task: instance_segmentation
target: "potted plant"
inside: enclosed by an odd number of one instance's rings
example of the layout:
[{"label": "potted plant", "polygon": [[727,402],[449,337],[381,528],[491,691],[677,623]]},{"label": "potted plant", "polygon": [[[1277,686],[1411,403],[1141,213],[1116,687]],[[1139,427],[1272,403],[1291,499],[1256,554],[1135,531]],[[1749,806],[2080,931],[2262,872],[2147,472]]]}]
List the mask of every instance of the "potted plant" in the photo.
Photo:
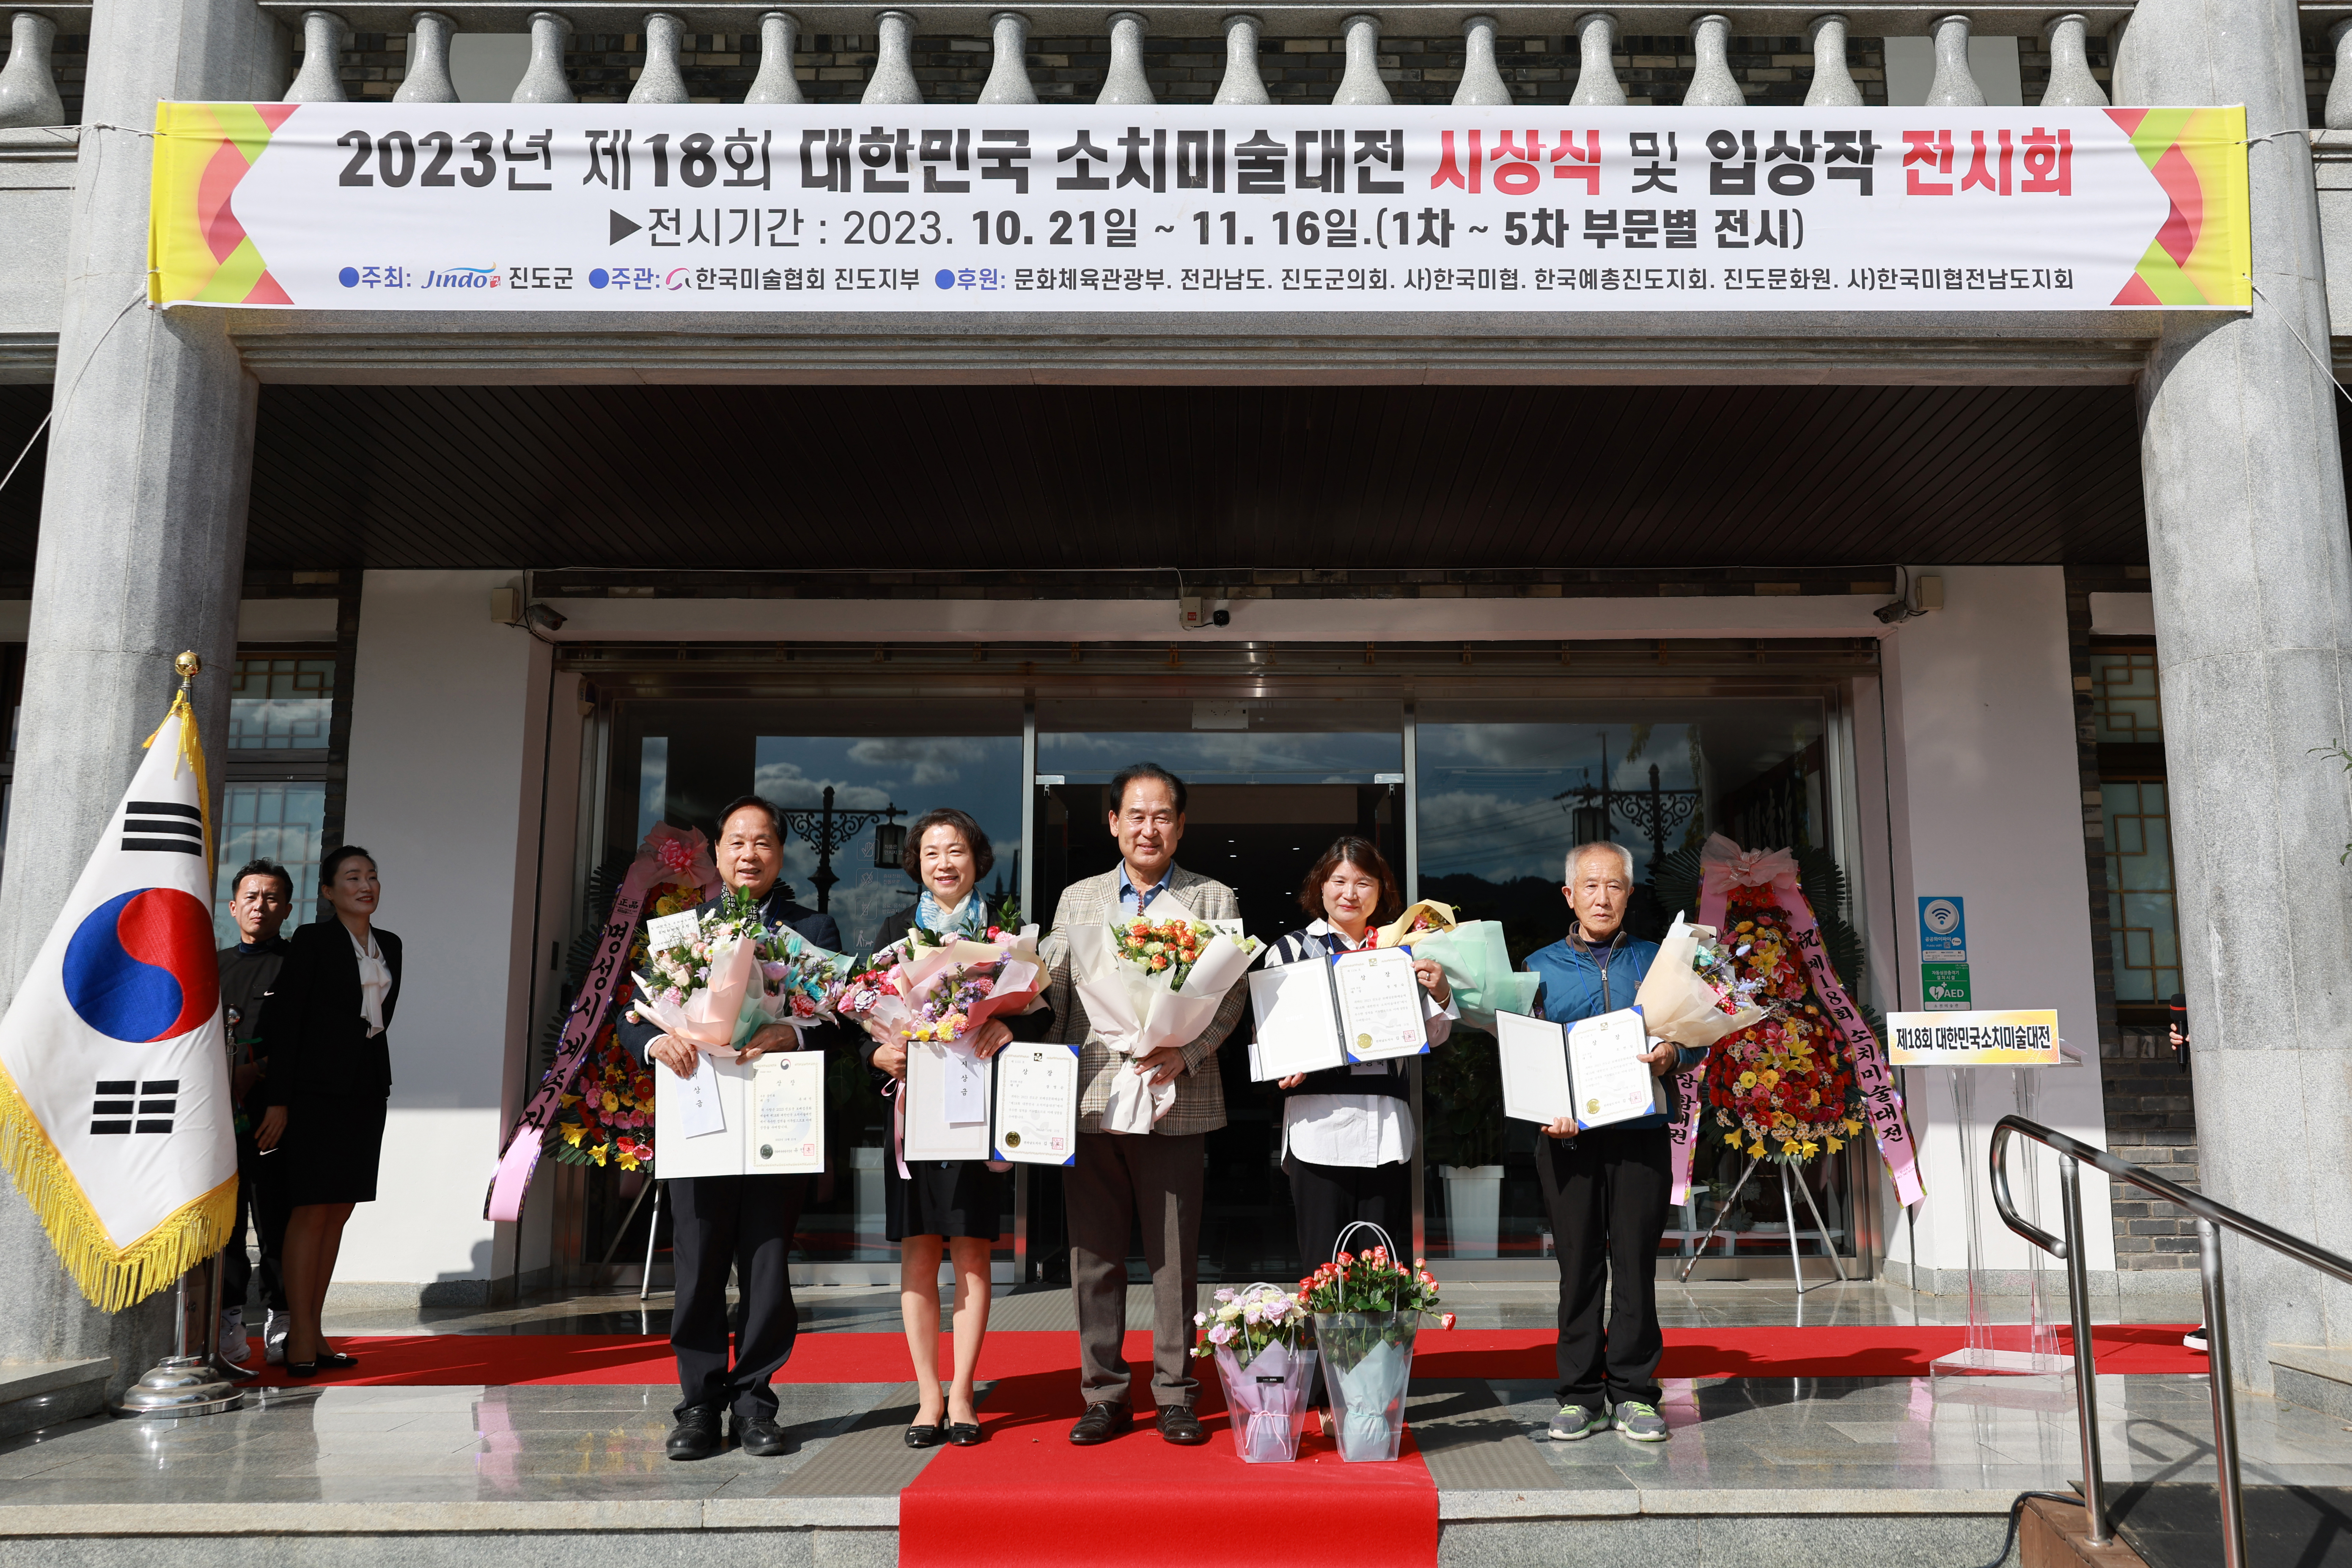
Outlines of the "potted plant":
[{"label": "potted plant", "polygon": [[1451,1255],[1457,1258],[1494,1258],[1498,1251],[1500,1190],[1504,1171],[1501,1162],[1502,1101],[1498,1052],[1488,1036],[1466,1032],[1456,1036],[1445,1050],[1430,1054],[1423,1104],[1429,1121],[1428,1152],[1444,1181]]}]

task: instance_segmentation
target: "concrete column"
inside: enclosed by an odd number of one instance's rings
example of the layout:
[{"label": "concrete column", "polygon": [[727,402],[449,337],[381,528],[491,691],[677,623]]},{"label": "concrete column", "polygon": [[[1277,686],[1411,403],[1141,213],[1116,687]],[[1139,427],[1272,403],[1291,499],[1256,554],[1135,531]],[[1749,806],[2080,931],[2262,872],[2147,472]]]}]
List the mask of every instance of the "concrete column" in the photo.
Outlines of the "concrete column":
[{"label": "concrete column", "polygon": [[923,101],[919,86],[913,73],[912,56],[914,16],[906,11],[887,10],[877,16],[877,46],[876,64],[859,101],[866,104],[916,104]]},{"label": "concrete column", "polygon": [[1570,101],[1574,106],[1614,107],[1626,105],[1627,97],[1614,71],[1613,47],[1617,32],[1617,20],[1613,14],[1595,12],[1580,16],[1576,22],[1580,54],[1580,74]]},{"label": "concrete column", "polygon": [[789,13],[775,11],[763,14],[761,22],[761,47],[759,70],[744,101],[748,104],[797,104],[806,100],[797,80],[793,59],[798,20]]},{"label": "concrete column", "polygon": [[459,101],[450,69],[451,39],[456,28],[453,19],[439,12],[419,11],[412,16],[410,53],[404,79],[394,98],[398,102],[451,102]]},{"label": "concrete column", "polygon": [[1356,14],[1342,19],[1346,66],[1333,100],[1334,106],[1384,106],[1393,103],[1392,97],[1380,76],[1378,67],[1380,20],[1370,14]]},{"label": "concrete column", "polygon": [[1220,105],[1262,105],[1271,101],[1257,65],[1261,20],[1254,15],[1238,14],[1226,16],[1221,24],[1227,45],[1226,67],[1213,102]]},{"label": "concrete column", "polygon": [[0,128],[51,126],[63,123],[64,107],[55,81],[51,54],[57,26],[47,17],[27,12],[17,12],[10,18],[10,49],[5,68],[0,68]]},{"label": "concrete column", "polygon": [[[233,313],[195,308],[153,310],[145,303],[150,161],[144,139],[129,132],[88,130],[76,174],[7,852],[9,875],[0,885],[0,1004],[12,995],[130,780],[173,690],[173,655],[193,648],[205,662],[196,690],[199,722],[215,758],[223,742],[235,652],[257,391],[226,332]],[[270,101],[284,84],[282,35],[250,0],[98,0],[91,12],[85,124],[147,125],[158,99]],[[12,1185],[0,1182],[0,1275],[12,1282],[12,1310],[0,1314],[0,1362],[113,1356],[110,1392],[117,1394],[168,1350],[173,1301],[169,1292],[112,1317],[93,1310],[61,1268],[42,1227]]]},{"label": "concrete column", "polygon": [[533,12],[528,19],[531,50],[525,71],[509,98],[515,103],[571,103],[576,101],[565,71],[565,47],[572,30],[570,20],[557,12]]},{"label": "concrete column", "polygon": [[2326,128],[2331,130],[2352,129],[2352,18],[2335,23],[2328,35],[2335,59],[2335,68],[2323,112]]},{"label": "concrete column", "polygon": [[[2290,0],[2143,0],[2119,51],[2114,97],[2122,103],[2246,105],[2255,302],[2251,314],[2168,316],[2139,383],[2142,456],[2184,976],[2192,1036],[2201,1188],[2218,1200],[2338,1252],[2352,1252],[2352,1215],[2339,1199],[2352,1160],[2345,1088],[2352,1079],[2352,880],[2337,859],[2352,833],[2346,774],[2312,748],[2352,742],[2352,566],[2333,384],[2313,353],[2327,353],[2329,322],[2296,9]],[[2242,1240],[2225,1239],[2234,1373],[2241,1384],[2267,1393],[2272,1343],[2352,1346],[2352,1290]]]},{"label": "concrete column", "polygon": [[991,17],[992,53],[991,71],[977,101],[985,104],[1034,104],[1038,100],[1026,69],[1025,48],[1029,27],[1028,18],[1019,12],[999,12]]},{"label": "concrete column", "polygon": [[1683,102],[1684,106],[1739,107],[1746,105],[1745,94],[1727,64],[1727,46],[1730,23],[1727,16],[1710,14],[1696,18],[1689,25],[1695,46],[1696,68]]},{"label": "concrete column", "polygon": [[627,100],[632,103],[687,103],[690,98],[682,72],[681,55],[684,23],[680,17],[667,13],[650,13],[643,19],[646,58],[638,80],[635,83]]}]

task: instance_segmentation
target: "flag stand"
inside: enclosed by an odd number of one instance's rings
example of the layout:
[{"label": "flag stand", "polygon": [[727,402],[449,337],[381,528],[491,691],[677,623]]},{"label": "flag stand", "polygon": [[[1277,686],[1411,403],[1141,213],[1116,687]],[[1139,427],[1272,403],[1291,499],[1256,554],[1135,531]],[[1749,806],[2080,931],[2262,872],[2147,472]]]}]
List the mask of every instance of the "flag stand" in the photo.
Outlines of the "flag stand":
[{"label": "flag stand", "polygon": [[[211,1352],[217,1331],[222,1256],[216,1254],[183,1275],[177,1284],[177,1313],[173,1352],[126,1390],[120,1405],[109,1408],[118,1418],[173,1419],[220,1414],[242,1406],[244,1394],[215,1371]],[[199,1281],[194,1292],[189,1287],[192,1277]]]}]

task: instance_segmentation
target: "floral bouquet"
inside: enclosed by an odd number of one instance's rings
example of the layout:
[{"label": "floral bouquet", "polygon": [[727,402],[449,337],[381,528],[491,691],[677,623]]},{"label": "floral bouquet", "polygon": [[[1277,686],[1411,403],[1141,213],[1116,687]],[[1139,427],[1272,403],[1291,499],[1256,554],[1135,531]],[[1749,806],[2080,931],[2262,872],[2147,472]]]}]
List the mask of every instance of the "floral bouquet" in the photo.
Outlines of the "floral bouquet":
[{"label": "floral bouquet", "polygon": [[1295,1460],[1307,1410],[1307,1390],[1317,1359],[1306,1312],[1295,1297],[1274,1285],[1259,1283],[1237,1292],[1228,1288],[1216,1290],[1214,1314],[1196,1313],[1195,1323],[1204,1328],[1202,1342],[1191,1352],[1198,1358],[1214,1357],[1225,1393],[1238,1457],[1245,1462],[1287,1462]]},{"label": "floral bouquet", "polygon": [[[1337,1421],[1341,1458],[1350,1462],[1395,1459],[1404,1426],[1403,1403],[1420,1318],[1434,1314],[1450,1330],[1454,1315],[1437,1312],[1438,1283],[1417,1258],[1410,1268],[1391,1255],[1384,1231],[1359,1221],[1341,1233],[1332,1259],[1300,1282],[1297,1299],[1301,1308],[1312,1315]],[[1380,1237],[1381,1244],[1355,1256],[1344,1250],[1349,1236],[1360,1226]]]},{"label": "floral bouquet", "polygon": [[790,930],[768,927],[761,919],[758,900],[746,888],[729,892],[719,909],[703,917],[693,939],[649,951],[646,966],[653,976],[632,971],[637,992],[631,1016],[657,1025],[665,1033],[708,1053],[737,1047],[765,1025],[782,1023],[800,1031],[829,1018],[830,984],[817,977],[846,964],[842,956],[816,948]]},{"label": "floral bouquet", "polygon": [[1074,983],[1096,1034],[1108,1049],[1128,1058],[1120,1066],[1099,1124],[1104,1131],[1143,1133],[1175,1103],[1173,1084],[1151,1084],[1134,1063],[1160,1047],[1192,1040],[1210,1026],[1225,997],[1260,951],[1260,942],[1241,933],[1235,921],[1230,931],[1199,921],[1139,916],[1072,932],[1071,952]]},{"label": "floral bouquet", "polygon": [[1379,947],[1411,947],[1415,956],[1432,959],[1442,967],[1463,1020],[1473,1028],[1493,1033],[1496,1012],[1531,1013],[1540,978],[1516,970],[1506,948],[1502,925],[1493,921],[1457,921],[1453,907],[1433,900],[1421,900],[1407,908],[1398,920],[1380,929],[1375,939]]},{"label": "floral bouquet", "polygon": [[1715,929],[1687,923],[1679,911],[1634,997],[1647,1035],[1696,1049],[1706,1049],[1729,1034],[1764,1020],[1767,1009],[1757,1005],[1755,986],[1744,985]]},{"label": "floral bouquet", "polygon": [[992,926],[979,938],[941,936],[917,926],[898,942],[877,952],[832,985],[826,994],[828,1009],[843,1017],[882,1025],[905,1041],[950,1044],[960,1040],[990,1018],[1032,1011],[1045,981],[1045,967],[1036,951],[1037,931],[1033,925],[1013,931]]}]

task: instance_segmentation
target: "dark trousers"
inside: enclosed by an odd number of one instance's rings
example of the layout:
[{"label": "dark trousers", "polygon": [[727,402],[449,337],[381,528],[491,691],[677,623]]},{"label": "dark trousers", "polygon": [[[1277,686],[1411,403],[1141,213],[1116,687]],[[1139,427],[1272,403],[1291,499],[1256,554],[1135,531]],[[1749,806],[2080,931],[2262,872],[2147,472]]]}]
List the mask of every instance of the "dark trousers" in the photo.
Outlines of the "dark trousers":
[{"label": "dark trousers", "polygon": [[[1303,1276],[1330,1259],[1339,1234],[1351,1223],[1363,1220],[1381,1226],[1391,1239],[1392,1252],[1410,1258],[1412,1248],[1411,1167],[1402,1162],[1370,1168],[1316,1164],[1286,1153],[1283,1167],[1289,1179]],[[1349,1245],[1355,1252],[1379,1244],[1369,1233],[1360,1231]]]},{"label": "dark trousers", "polygon": [[270,1311],[287,1312],[288,1300],[281,1271],[282,1245],[290,1211],[281,1175],[282,1155],[261,1156],[249,1131],[237,1135],[238,1185],[234,1226],[222,1262],[222,1308],[242,1307],[247,1299],[254,1267],[244,1242],[249,1220],[258,1242],[261,1297]]},{"label": "dark trousers", "polygon": [[[1656,1252],[1666,1223],[1671,1188],[1670,1137],[1666,1128],[1599,1129],[1566,1141],[1538,1135],[1535,1167],[1551,1224],[1560,1272],[1557,1364],[1559,1402],[1599,1409],[1602,1399],[1655,1404],[1661,1392],[1654,1376],[1664,1346],[1655,1304]],[[1601,1321],[1604,1288],[1610,1300],[1606,1331]]]},{"label": "dark trousers", "polygon": [[1205,1135],[1081,1133],[1065,1187],[1070,1239],[1071,1276],[1080,1337],[1082,1394],[1087,1404],[1129,1401],[1130,1371],[1120,1351],[1126,1329],[1126,1258],[1138,1218],[1152,1286],[1154,1311],[1153,1395],[1158,1405],[1191,1405],[1196,1384],[1188,1372],[1198,1289],[1198,1247],[1205,1153]]},{"label": "dark trousers", "polygon": [[[810,1178],[799,1174],[679,1178],[666,1183],[674,1231],[675,1297],[671,1337],[683,1392],[677,1414],[694,1405],[713,1405],[731,1408],[739,1419],[773,1419],[779,1405],[770,1380],[788,1361],[797,1335],[797,1311],[790,1283],[788,1259]],[[740,1286],[734,1358],[730,1367],[726,1291],[731,1268]]]},{"label": "dark trousers", "polygon": [[[1370,1168],[1317,1164],[1286,1153],[1283,1168],[1289,1178],[1303,1276],[1330,1260],[1339,1236],[1349,1224],[1362,1220],[1380,1226],[1391,1239],[1392,1254],[1412,1255],[1411,1166],[1401,1162]],[[1308,1390],[1310,1404],[1327,1405],[1323,1367],[1318,1358]],[[1359,1231],[1350,1241],[1351,1252],[1380,1245],[1369,1232]]]}]

